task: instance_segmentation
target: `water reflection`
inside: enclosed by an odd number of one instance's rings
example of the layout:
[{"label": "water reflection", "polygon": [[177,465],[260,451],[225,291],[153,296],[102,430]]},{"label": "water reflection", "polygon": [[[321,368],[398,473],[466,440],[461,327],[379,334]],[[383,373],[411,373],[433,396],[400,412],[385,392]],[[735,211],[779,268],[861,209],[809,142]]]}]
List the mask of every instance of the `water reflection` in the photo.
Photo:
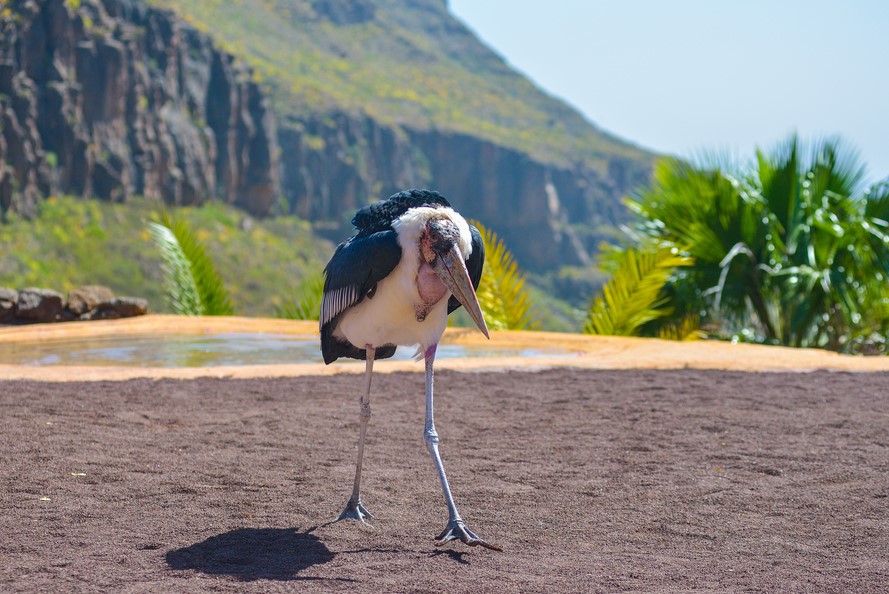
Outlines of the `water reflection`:
[{"label": "water reflection", "polygon": [[[149,367],[171,368],[303,363],[322,363],[317,337],[281,334],[255,333],[229,333],[200,335],[122,335],[69,339],[48,340],[36,342],[0,343],[0,363],[7,364],[45,366],[51,365]],[[552,350],[516,349],[449,345],[445,344],[438,347],[437,358],[517,356],[533,357],[563,355],[567,353]],[[394,359],[409,360],[414,354],[415,348],[399,347]]]}]

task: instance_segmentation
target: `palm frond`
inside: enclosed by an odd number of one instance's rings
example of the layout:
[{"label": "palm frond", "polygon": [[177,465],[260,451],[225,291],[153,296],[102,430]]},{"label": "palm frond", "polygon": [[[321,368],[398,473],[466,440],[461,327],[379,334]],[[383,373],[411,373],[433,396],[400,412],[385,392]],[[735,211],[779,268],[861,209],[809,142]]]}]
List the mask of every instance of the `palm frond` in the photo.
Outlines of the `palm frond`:
[{"label": "palm frond", "polygon": [[860,151],[849,145],[844,144],[839,137],[833,136],[817,140],[812,144],[810,160],[808,166],[811,177],[820,178],[823,189],[841,195],[849,196],[861,193],[863,182],[866,177],[867,169],[861,158]]},{"label": "palm frond", "polygon": [[164,263],[166,298],[175,313],[181,315],[201,315],[202,305],[197,286],[188,261],[179,243],[171,229],[158,223],[148,222],[149,231],[155,244],[158,248]]},{"label": "palm frond", "polygon": [[325,280],[323,273],[319,271],[303,280],[298,289],[296,297],[286,301],[276,309],[276,316],[280,318],[299,320],[319,320]]},{"label": "palm frond", "polygon": [[800,173],[801,169],[799,153],[799,138],[794,133],[770,153],[766,153],[758,149],[756,153],[757,176],[754,182],[758,185],[760,194],[778,226],[779,236],[790,252],[794,252],[804,213],[800,189]]},{"label": "palm frond", "polygon": [[626,250],[613,276],[603,288],[601,295],[595,298],[590,308],[584,332],[590,334],[630,336],[639,335],[641,329],[646,323],[668,316],[672,310],[666,303],[662,290],[676,268],[691,265],[694,259],[679,254],[675,247],[668,244],[661,244]]},{"label": "palm frond", "polygon": [[484,271],[477,293],[480,305],[489,328],[508,330],[535,330],[539,325],[533,314],[533,310],[529,293],[525,286],[525,278],[511,254],[503,242],[494,232],[478,222],[472,222],[481,233],[485,247],[485,258]]},{"label": "palm frond", "polygon": [[693,314],[688,314],[674,322],[668,322],[658,329],[658,338],[666,340],[681,341],[692,341],[706,338],[706,333],[700,329],[700,316]]},{"label": "palm frond", "polygon": [[168,298],[175,313],[186,315],[232,315],[233,308],[223,282],[212,261],[203,242],[199,240],[185,219],[172,217],[165,212],[160,215],[160,222],[149,222],[149,230],[163,257]]},{"label": "palm frond", "polygon": [[[746,337],[791,346],[814,346],[842,350],[852,341],[882,335],[889,325],[883,306],[889,274],[889,184],[883,182],[860,194],[866,171],[858,153],[835,138],[825,138],[806,145],[794,134],[770,151],[758,150],[749,165],[739,169],[726,159],[705,156],[698,165],[669,159],[658,164],[651,187],[635,193],[627,205],[640,216],[636,234],[651,241],[685,246],[695,264],[672,278],[665,292],[676,310],[671,317],[680,318],[687,312],[700,312],[707,327],[738,328]],[[648,324],[645,333],[656,333],[664,321]],[[669,293],[677,288],[683,291],[682,301]]]},{"label": "palm frond", "polygon": [[865,201],[865,214],[869,217],[880,219],[883,223],[889,221],[889,178],[871,186],[866,192],[864,197]]}]

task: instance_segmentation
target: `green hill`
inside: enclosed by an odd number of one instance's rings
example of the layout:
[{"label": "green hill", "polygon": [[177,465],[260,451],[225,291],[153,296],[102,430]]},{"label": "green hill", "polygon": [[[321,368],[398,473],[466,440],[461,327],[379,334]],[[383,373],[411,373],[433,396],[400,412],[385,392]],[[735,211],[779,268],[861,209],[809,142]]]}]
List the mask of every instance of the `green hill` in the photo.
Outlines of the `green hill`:
[{"label": "green hill", "polygon": [[[29,220],[16,219],[0,225],[0,247],[5,255],[0,260],[0,285],[20,289],[31,285],[66,292],[80,285],[97,284],[108,286],[117,294],[147,298],[151,312],[169,312],[163,293],[162,260],[148,233],[147,222],[157,216],[159,205],[155,202],[135,198],[126,204],[111,204],[99,201],[62,197],[41,201],[36,216]],[[308,223],[295,217],[280,217],[268,220],[256,220],[234,208],[215,203],[199,208],[176,209],[176,213],[189,221],[199,238],[205,241],[231,295],[236,314],[273,316],[277,305],[293,298],[302,279],[322,269],[333,248],[333,244],[314,238]]]},{"label": "green hill", "polygon": [[234,3],[209,0],[150,0],[153,4],[174,10],[181,18],[212,37],[223,49],[248,60],[258,81],[271,92],[277,114],[300,117],[307,112],[343,110],[362,112],[383,123],[423,129],[432,127],[477,137],[524,152],[541,161],[564,166],[616,155],[648,161],[652,155],[597,129],[571,107],[550,96],[514,70],[449,13],[443,0],[357,0],[352,2],[296,0],[240,0]]},{"label": "green hill", "polygon": [[[156,202],[138,198],[121,205],[67,197],[54,197],[41,202],[34,217],[30,219],[13,218],[0,226],[0,249],[5,255],[0,261],[0,285],[17,289],[34,286],[54,289],[65,293],[79,286],[97,284],[108,286],[117,294],[147,298],[150,312],[173,312],[165,300],[161,257],[147,230],[147,222],[158,218],[160,206]],[[205,206],[173,209],[176,215],[185,218],[205,244],[231,295],[236,315],[276,316],[278,308],[296,297],[303,280],[322,270],[334,248],[333,243],[316,237],[307,222],[291,215],[258,221],[233,207],[212,203]],[[583,324],[579,313],[548,293],[532,287],[535,315],[544,330],[577,331]],[[470,327],[474,324],[468,317],[457,315],[453,323]]]},{"label": "green hill", "polygon": [[[146,296],[158,310],[159,264],[141,236],[147,216],[157,207],[210,205],[188,213],[204,231],[240,313],[272,314],[275,297],[283,298],[295,288],[304,271],[321,269],[333,243],[347,235],[352,214],[361,206],[412,186],[441,190],[465,217],[480,221],[502,238],[539,292],[582,306],[600,281],[591,256],[629,215],[619,199],[649,179],[654,155],[599,130],[568,105],[540,90],[481,42],[437,0],[48,0],[0,4],[0,114],[0,237],[0,278],[0,283],[18,287],[37,284],[64,290],[83,283],[109,284],[118,293]],[[542,308],[566,320],[574,314],[564,304],[548,303]],[[47,196],[75,197],[44,202]]]}]

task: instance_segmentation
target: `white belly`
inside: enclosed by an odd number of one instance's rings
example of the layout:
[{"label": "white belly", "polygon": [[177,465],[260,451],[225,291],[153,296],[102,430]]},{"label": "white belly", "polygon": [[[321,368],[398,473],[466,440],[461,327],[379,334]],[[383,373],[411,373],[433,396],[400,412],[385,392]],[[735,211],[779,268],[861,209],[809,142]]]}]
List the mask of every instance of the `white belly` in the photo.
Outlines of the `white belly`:
[{"label": "white belly", "polygon": [[422,311],[423,302],[416,289],[416,272],[400,265],[388,277],[379,283],[373,298],[366,298],[359,304],[348,309],[340,319],[334,334],[340,335],[355,346],[364,349],[368,344],[376,347],[389,344],[400,345],[418,345],[421,352],[439,341],[447,324],[447,303],[450,296],[449,292],[437,303],[430,308],[423,319],[418,319],[418,308]]}]

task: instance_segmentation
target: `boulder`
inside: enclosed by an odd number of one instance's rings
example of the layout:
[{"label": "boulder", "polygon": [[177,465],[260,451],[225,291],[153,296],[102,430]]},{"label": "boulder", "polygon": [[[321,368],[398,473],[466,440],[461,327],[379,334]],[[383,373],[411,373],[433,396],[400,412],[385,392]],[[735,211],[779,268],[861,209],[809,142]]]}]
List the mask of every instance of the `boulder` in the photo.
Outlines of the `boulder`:
[{"label": "boulder", "polygon": [[26,288],[19,291],[10,288],[0,287],[0,324],[17,324],[63,322],[79,320],[94,320],[126,318],[147,314],[148,304],[145,299],[134,297],[116,297],[111,289],[96,285],[87,285],[71,291],[67,304],[62,294],[52,290],[40,288]]},{"label": "boulder", "polygon": [[61,319],[64,309],[64,298],[62,294],[52,290],[37,288],[24,288],[18,294],[16,315],[19,320],[28,322],[41,323],[54,322]]},{"label": "boulder", "polygon": [[133,297],[116,297],[110,300],[100,303],[96,308],[81,316],[81,320],[91,320],[114,319],[139,316],[147,313],[148,305],[145,299]]},{"label": "boulder", "polygon": [[18,292],[13,289],[5,287],[0,287],[0,323],[9,323],[13,321],[15,316],[18,298]]},{"label": "boulder", "polygon": [[101,303],[113,300],[115,296],[112,290],[104,286],[92,285],[88,285],[76,289],[70,292],[68,296],[68,309],[74,314],[80,316],[98,307]]}]

